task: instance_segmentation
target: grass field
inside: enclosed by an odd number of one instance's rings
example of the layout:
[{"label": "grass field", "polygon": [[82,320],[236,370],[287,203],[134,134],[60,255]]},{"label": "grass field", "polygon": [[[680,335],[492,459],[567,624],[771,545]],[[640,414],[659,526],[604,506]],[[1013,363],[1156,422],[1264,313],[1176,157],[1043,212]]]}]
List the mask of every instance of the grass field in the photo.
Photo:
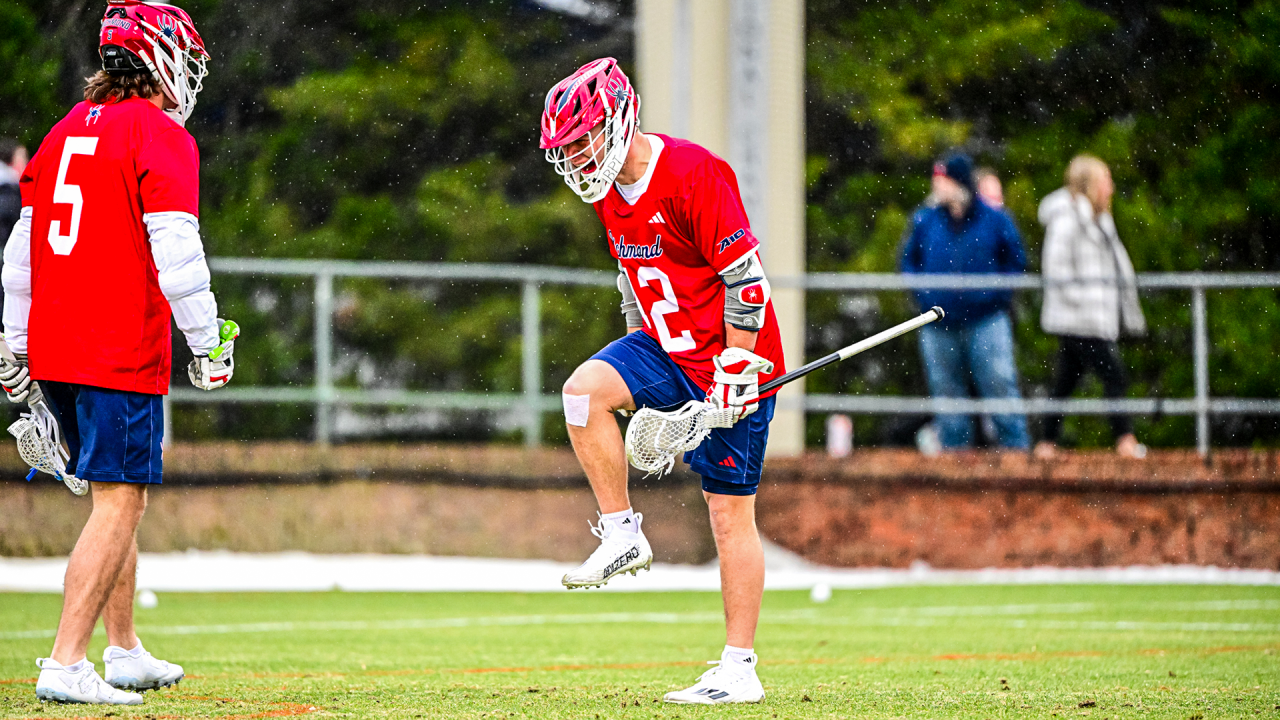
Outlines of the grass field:
[{"label": "grass field", "polygon": [[[769,592],[756,645],[768,698],[763,705],[711,708],[661,705],[663,692],[690,684],[723,645],[718,595],[707,593],[631,594],[283,594],[161,595],[158,608],[138,611],[139,633],[155,655],[184,664],[190,677],[176,688],[148,694],[146,705],[128,710],[46,705],[34,701],[34,658],[48,653],[61,599],[53,595],[0,594],[0,715],[7,717],[208,717],[587,718],[1034,717],[1151,718],[1280,717],[1280,588],[1206,587],[1031,586],[1027,587],[938,587],[836,592],[830,603],[814,604],[801,592]],[[100,665],[105,638],[98,634],[89,653]]]}]

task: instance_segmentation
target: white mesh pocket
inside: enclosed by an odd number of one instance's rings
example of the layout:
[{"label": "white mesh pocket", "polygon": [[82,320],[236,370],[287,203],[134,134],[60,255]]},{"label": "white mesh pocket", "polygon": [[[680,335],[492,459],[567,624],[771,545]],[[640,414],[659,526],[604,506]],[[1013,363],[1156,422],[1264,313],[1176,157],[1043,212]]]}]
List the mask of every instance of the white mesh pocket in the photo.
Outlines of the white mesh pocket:
[{"label": "white mesh pocket", "polygon": [[41,435],[38,427],[29,417],[25,415],[10,426],[7,431],[16,438],[19,453],[22,459],[32,468],[51,475],[56,475],[58,471],[48,451],[48,447]]},{"label": "white mesh pocket", "polygon": [[81,496],[86,495],[89,489],[88,482],[66,473],[66,463],[69,458],[58,439],[58,426],[52,414],[41,400],[32,406],[33,414],[25,414],[7,429],[16,439],[20,456],[28,465],[37,470],[49,474],[62,481],[74,494]]},{"label": "white mesh pocket", "polygon": [[643,407],[632,417],[627,430],[625,444],[628,461],[636,468],[650,474],[667,474],[673,467],[676,456],[696,448],[709,434],[713,428],[706,423],[708,404],[691,400],[675,412],[663,412]]}]

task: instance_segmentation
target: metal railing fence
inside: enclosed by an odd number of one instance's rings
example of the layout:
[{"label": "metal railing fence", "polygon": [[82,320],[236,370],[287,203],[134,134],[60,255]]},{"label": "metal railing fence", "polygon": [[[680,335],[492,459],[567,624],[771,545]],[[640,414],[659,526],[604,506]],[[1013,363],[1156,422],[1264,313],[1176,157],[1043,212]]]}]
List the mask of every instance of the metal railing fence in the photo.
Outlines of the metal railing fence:
[{"label": "metal railing fence", "polygon": [[[332,441],[334,405],[358,405],[506,411],[519,413],[526,445],[540,445],[543,413],[560,409],[560,397],[542,392],[541,285],[614,286],[615,272],[527,265],[234,258],[214,258],[209,263],[214,274],[308,277],[314,278],[315,385],[308,387],[231,386],[213,393],[175,387],[166,402],[195,403],[306,403],[315,405],[315,440],[321,444]],[[334,279],[339,277],[512,283],[521,286],[521,393],[458,392],[340,388],[333,383],[333,345]],[[809,394],[801,400],[805,412],[909,413],[1142,414],[1195,415],[1198,451],[1207,455],[1210,444],[1209,417],[1213,414],[1280,414],[1280,399],[1211,398],[1209,394],[1208,337],[1205,294],[1208,289],[1280,288],[1280,273],[1196,273],[1139,273],[1137,283],[1141,290],[1185,290],[1191,293],[1194,381],[1193,398],[1073,399],[939,399],[916,397]],[[935,289],[984,289],[1039,290],[1045,281],[1038,275],[909,275],[881,273],[811,273],[805,276],[770,279],[774,286],[818,291],[881,291]]]}]

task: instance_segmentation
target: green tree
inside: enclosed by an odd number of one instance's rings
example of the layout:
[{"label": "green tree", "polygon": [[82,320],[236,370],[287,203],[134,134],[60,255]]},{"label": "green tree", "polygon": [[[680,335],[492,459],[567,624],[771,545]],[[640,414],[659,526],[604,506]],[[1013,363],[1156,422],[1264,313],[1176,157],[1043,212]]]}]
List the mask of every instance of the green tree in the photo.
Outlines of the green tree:
[{"label": "green tree", "polygon": [[[591,57],[609,53],[629,61],[630,32],[626,25],[592,26],[516,1],[467,0],[424,4],[399,0],[373,5],[336,2],[271,3],[260,0],[193,0],[183,5],[193,15],[211,54],[210,73],[189,127],[202,152],[202,233],[210,256],[531,263],[608,269],[611,261],[595,216],[550,170],[537,147],[539,117],[546,88]],[[509,284],[339,281],[336,326],[338,384],[349,386],[513,392],[520,390],[520,288]],[[218,275],[214,281],[222,313],[242,322],[237,382],[246,385],[295,385],[312,383],[312,290],[309,282]],[[14,41],[0,40],[0,57],[38,50],[59,61],[26,79],[55,101],[41,115],[13,119],[37,139],[79,96],[83,78],[94,70],[99,9],[82,0],[53,0],[12,15]],[[579,361],[622,331],[614,290],[543,288],[545,389],[553,391]],[[178,407],[178,437],[303,437],[311,433],[311,408],[286,406]],[[450,421],[443,434],[484,437],[493,432],[482,413]],[[188,353],[175,337],[175,359]]]},{"label": "green tree", "polygon": [[[1280,224],[1280,96],[1280,2],[1035,2],[809,0],[808,7],[808,260],[811,271],[892,271],[907,218],[927,192],[931,160],[950,147],[963,147],[1002,174],[1008,203],[1037,265],[1041,231],[1034,218],[1039,199],[1058,186],[1069,157],[1089,150],[1111,163],[1118,187],[1116,222],[1139,270],[1277,270],[1280,256],[1273,239]],[[606,269],[612,266],[593,213],[559,182],[536,149],[537,119],[547,87],[589,58],[613,54],[630,67],[630,25],[592,26],[516,0],[355,3],[192,0],[187,3],[212,53],[211,72],[189,127],[202,151],[202,229],[211,255],[535,263]],[[351,386],[514,391],[520,389],[518,288],[504,284],[339,282],[337,317],[340,383]],[[0,129],[33,145],[80,96],[84,78],[95,70],[100,6],[87,0],[0,0]],[[239,380],[247,384],[304,385],[312,382],[312,297],[309,283],[220,275],[215,281],[223,312],[245,326]],[[1277,397],[1280,348],[1267,323],[1280,310],[1275,291],[1211,293],[1212,391],[1220,396]],[[546,390],[553,390],[579,360],[622,331],[611,290],[544,288]],[[1152,335],[1124,345],[1138,394],[1191,394],[1189,303],[1185,292],[1145,296]],[[903,294],[847,295],[812,293],[809,302],[809,356],[825,353],[911,311]],[[182,409],[179,436],[299,437],[311,432],[308,407]],[[924,394],[915,352],[873,354],[812,376],[814,391]],[[1024,292],[1016,302],[1020,363],[1029,392],[1045,391],[1055,343],[1038,330],[1039,296]],[[1217,441],[1272,443],[1280,430],[1270,419],[1219,420]],[[1191,421],[1149,419],[1139,426],[1144,437],[1166,445],[1191,442]],[[893,440],[896,420],[858,419],[859,438]],[[1105,441],[1105,424],[1091,420],[1074,423],[1082,443]],[[453,436],[485,436],[485,417],[452,424]],[[819,440],[821,418],[813,418],[811,440]]]},{"label": "green tree", "polygon": [[[1206,5],[1167,3],[1117,4],[1067,2],[996,3],[950,0],[906,3],[811,2],[809,6],[809,269],[894,272],[901,235],[913,208],[927,193],[930,162],[949,148],[961,147],[1001,173],[1008,205],[1023,233],[1035,268],[1043,232],[1034,218],[1039,200],[1061,185],[1066,161],[1079,152],[1094,152],[1111,165],[1119,189],[1114,208],[1119,229],[1139,271],[1212,270],[1274,270],[1280,263],[1272,238],[1280,215],[1280,156],[1275,145],[1280,4],[1270,2]],[[1277,343],[1264,322],[1279,310],[1275,291],[1213,293],[1210,303],[1213,394],[1276,398]],[[1153,335],[1124,347],[1136,381],[1132,393],[1187,397],[1192,389],[1188,295],[1163,292],[1143,298]],[[816,354],[907,311],[901,295],[879,297],[810,297],[811,351]],[[813,390],[923,394],[923,376],[911,352],[888,360],[873,356],[813,379]],[[1038,295],[1022,293],[1017,301],[1019,361],[1028,391],[1041,394],[1047,389],[1056,344],[1038,329]],[[1217,441],[1269,442],[1280,434],[1273,421],[1249,418],[1219,421]],[[1179,419],[1140,424],[1140,433],[1158,443],[1191,442],[1190,421]],[[858,432],[881,441],[895,434],[895,424],[862,417]],[[1105,423],[1077,421],[1081,442],[1105,442]],[[821,431],[816,418],[809,434],[816,440]]]},{"label": "green tree", "polygon": [[59,66],[58,60],[43,43],[35,15],[21,5],[10,0],[0,0],[0,66],[6,69],[0,76],[0,107],[6,108],[0,115],[0,136],[16,137],[34,151],[43,135],[58,117],[55,89]]},{"label": "green tree", "polygon": [[[544,88],[588,58],[589,48],[568,41],[565,23],[554,16],[472,3],[460,8],[371,13],[358,17],[362,41],[342,64],[307,72],[287,84],[267,89],[263,98],[273,119],[247,136],[254,151],[244,164],[232,167],[205,225],[211,247],[221,254],[389,260],[528,263],[607,268],[611,263],[593,212],[550,173],[535,144]],[[369,387],[512,392],[521,391],[520,287],[499,284],[340,282],[337,320],[340,384]],[[576,363],[622,331],[609,292],[546,287],[544,292],[546,390],[558,386]],[[259,332],[300,340],[309,326],[271,309],[254,313]],[[312,360],[302,354],[255,379],[265,383],[288,382],[293,369]],[[459,434],[487,433],[487,425],[458,419],[449,426]],[[286,342],[279,345],[309,349],[309,344]]]}]

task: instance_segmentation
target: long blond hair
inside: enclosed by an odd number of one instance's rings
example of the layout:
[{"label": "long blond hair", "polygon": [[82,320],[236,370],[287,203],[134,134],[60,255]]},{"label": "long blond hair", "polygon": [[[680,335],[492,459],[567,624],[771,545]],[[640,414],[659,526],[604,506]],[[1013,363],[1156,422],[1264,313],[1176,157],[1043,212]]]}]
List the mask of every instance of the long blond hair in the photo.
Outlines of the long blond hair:
[{"label": "long blond hair", "polygon": [[110,73],[100,70],[86,80],[84,95],[85,100],[99,104],[115,101],[120,101],[135,97],[148,99],[163,92],[160,85],[148,70],[124,74]]},{"label": "long blond hair", "polygon": [[1093,205],[1095,213],[1110,212],[1110,205],[1109,198],[1104,207],[1099,207],[1094,191],[1104,176],[1110,172],[1105,162],[1095,156],[1087,154],[1080,154],[1073,158],[1067,167],[1064,176],[1065,185],[1070,192],[1085,197]]}]

